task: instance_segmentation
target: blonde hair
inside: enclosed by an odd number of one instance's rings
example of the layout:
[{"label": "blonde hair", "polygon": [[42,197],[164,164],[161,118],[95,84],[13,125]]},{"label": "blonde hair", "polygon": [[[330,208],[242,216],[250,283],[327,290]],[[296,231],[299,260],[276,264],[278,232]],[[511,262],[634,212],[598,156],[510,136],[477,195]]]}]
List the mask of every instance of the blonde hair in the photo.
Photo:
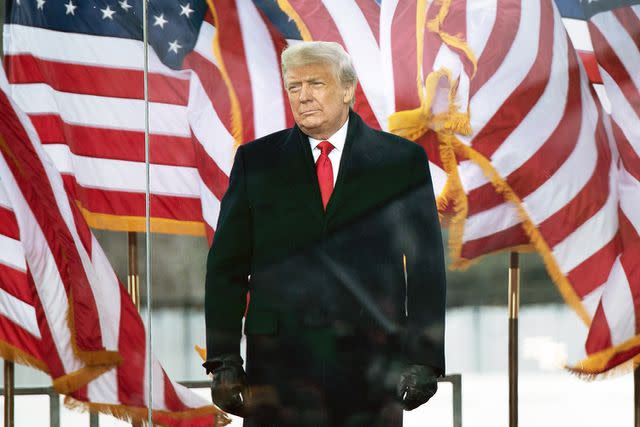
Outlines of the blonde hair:
[{"label": "blonde hair", "polygon": [[354,90],[354,95],[350,103],[351,108],[355,102],[355,89],[357,85],[357,75],[350,56],[340,44],[334,42],[314,41],[308,42],[301,42],[290,45],[281,53],[281,65],[283,80],[286,87],[286,73],[288,69],[314,64],[326,64],[331,66],[338,81],[345,87],[352,85]]}]

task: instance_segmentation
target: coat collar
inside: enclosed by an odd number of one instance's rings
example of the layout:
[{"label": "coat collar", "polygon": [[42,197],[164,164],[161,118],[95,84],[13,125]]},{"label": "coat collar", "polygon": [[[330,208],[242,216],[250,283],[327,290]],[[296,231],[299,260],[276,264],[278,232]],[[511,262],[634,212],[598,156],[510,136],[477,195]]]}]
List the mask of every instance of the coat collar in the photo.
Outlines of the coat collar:
[{"label": "coat collar", "polygon": [[356,188],[353,187],[362,184],[361,180],[353,180],[359,176],[364,176],[367,171],[382,159],[379,138],[373,130],[366,125],[356,113],[349,111],[349,122],[344,149],[334,190],[327,206],[326,213],[323,208],[312,155],[307,136],[296,125],[291,129],[281,147],[281,159],[280,166],[287,190],[291,196],[296,198],[311,210],[318,220],[324,222],[339,213],[339,208]]}]

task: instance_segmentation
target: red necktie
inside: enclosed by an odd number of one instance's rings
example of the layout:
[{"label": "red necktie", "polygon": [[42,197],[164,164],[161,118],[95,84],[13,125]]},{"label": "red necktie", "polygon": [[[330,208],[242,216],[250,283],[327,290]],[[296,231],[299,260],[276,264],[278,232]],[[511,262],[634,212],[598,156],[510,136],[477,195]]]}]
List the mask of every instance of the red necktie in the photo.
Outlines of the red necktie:
[{"label": "red necktie", "polygon": [[322,151],[316,163],[316,169],[323,205],[325,209],[330,198],[334,186],[332,165],[328,155],[334,147],[329,141],[322,141],[316,146]]}]

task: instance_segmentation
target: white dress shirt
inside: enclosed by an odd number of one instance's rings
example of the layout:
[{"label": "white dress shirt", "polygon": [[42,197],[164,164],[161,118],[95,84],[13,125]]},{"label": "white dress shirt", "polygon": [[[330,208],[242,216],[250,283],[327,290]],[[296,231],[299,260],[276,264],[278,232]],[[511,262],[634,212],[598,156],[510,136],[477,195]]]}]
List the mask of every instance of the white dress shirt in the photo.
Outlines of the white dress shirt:
[{"label": "white dress shirt", "polygon": [[[341,158],[344,148],[347,132],[349,119],[347,118],[345,124],[335,133],[327,139],[334,147],[328,155],[332,165],[333,177],[334,186],[335,186],[337,179]],[[316,146],[324,140],[320,140],[309,137],[309,141],[311,145],[311,148],[314,159],[314,163],[316,163],[322,151]]]}]

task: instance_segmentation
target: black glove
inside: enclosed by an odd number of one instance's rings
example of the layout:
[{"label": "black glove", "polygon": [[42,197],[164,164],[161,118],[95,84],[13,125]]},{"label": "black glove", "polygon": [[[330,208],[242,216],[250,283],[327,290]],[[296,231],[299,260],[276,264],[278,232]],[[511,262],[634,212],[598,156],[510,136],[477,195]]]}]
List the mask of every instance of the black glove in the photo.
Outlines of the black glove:
[{"label": "black glove", "polygon": [[239,355],[230,354],[226,354],[215,358],[207,360],[203,365],[208,372],[213,374],[211,386],[212,402],[225,412],[239,416],[244,416],[247,390],[247,376],[242,366],[243,360]]},{"label": "black glove", "polygon": [[437,376],[434,370],[430,367],[426,365],[410,365],[401,375],[396,390],[398,399],[402,402],[403,408],[408,411],[412,410],[425,403],[437,392]]}]

